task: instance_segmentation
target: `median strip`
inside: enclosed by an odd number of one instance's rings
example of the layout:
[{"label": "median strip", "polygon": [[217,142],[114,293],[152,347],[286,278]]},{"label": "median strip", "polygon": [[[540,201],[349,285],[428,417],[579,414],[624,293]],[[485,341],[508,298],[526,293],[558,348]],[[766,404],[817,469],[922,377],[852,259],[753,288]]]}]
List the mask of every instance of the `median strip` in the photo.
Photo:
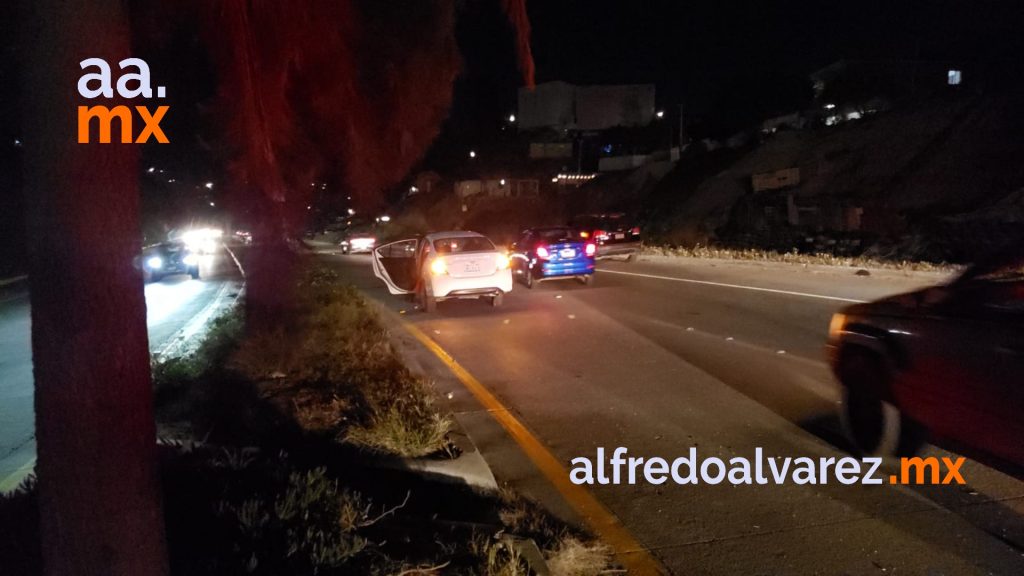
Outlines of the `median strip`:
[{"label": "median strip", "polygon": [[590,491],[572,483],[567,469],[485,386],[463,367],[436,342],[414,325],[403,322],[404,328],[448,367],[451,372],[457,377],[506,431],[563,497],[586,522],[598,537],[613,548],[622,563],[632,574],[662,574],[667,572],[650,553]]},{"label": "median strip", "polygon": [[596,271],[603,273],[616,274],[679,282],[755,291],[818,299],[851,303],[861,303],[866,302],[863,300],[853,299],[824,295],[784,290],[716,282],[640,273],[610,270],[604,269],[600,269]]}]

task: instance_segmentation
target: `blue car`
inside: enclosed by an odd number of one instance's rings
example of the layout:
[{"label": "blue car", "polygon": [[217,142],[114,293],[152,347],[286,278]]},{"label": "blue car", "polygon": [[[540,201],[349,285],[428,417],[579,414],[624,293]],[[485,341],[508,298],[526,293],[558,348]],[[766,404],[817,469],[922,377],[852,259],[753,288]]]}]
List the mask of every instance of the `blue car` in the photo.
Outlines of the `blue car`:
[{"label": "blue car", "polygon": [[585,284],[591,284],[595,266],[596,244],[587,241],[577,230],[566,227],[546,227],[525,230],[518,241],[514,243],[511,258],[513,274],[528,288],[532,288],[536,282],[555,279],[577,279]]}]

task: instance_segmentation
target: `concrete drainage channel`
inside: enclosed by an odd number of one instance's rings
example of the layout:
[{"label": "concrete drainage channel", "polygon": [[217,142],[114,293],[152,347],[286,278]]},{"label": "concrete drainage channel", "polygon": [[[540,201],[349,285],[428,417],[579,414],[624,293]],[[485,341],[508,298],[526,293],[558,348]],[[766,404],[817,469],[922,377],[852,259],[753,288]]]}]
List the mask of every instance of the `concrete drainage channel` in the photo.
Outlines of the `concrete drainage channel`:
[{"label": "concrete drainage channel", "polygon": [[[461,452],[459,458],[452,459],[413,458],[409,459],[393,458],[384,459],[387,465],[421,472],[486,490],[497,490],[498,486],[493,473],[459,420],[458,414],[453,414],[454,425],[450,433],[452,443],[456,445]],[[410,338],[406,338],[398,315],[367,295],[366,299],[374,305],[378,311],[381,321],[391,336],[392,341],[403,362],[411,371],[423,375],[429,374],[435,382],[435,387],[452,388],[462,386],[453,376],[441,370],[430,370],[424,364],[424,360],[416,353],[418,344]]]},{"label": "concrete drainage channel", "polygon": [[[416,472],[438,480],[467,485],[486,491],[497,492],[499,488],[491,468],[482,455],[461,421],[459,413],[452,413],[454,423],[450,433],[451,441],[460,451],[460,455],[453,459],[387,457],[379,460],[382,467]],[[391,335],[391,340],[405,365],[415,373],[430,376],[438,390],[462,388],[461,382],[443,366],[438,369],[432,369],[425,364],[437,361],[414,339],[404,329],[399,315],[371,297],[363,295],[377,309],[382,323]],[[550,574],[542,552],[534,540],[527,538],[520,538],[501,533],[499,537],[502,543],[512,549],[529,564],[531,570],[538,576],[546,576]],[[494,526],[495,530],[500,531],[501,526]]]}]

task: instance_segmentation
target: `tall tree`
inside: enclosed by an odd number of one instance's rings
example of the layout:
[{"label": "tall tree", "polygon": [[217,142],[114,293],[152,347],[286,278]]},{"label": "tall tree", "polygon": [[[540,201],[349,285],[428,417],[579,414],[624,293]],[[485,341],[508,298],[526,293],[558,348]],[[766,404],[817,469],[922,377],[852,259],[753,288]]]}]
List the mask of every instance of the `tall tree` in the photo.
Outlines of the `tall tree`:
[{"label": "tall tree", "polygon": [[167,574],[164,528],[159,496],[145,305],[141,273],[135,266],[140,246],[137,148],[129,144],[77,144],[76,117],[78,105],[98,104],[80,98],[76,89],[82,60],[97,56],[113,64],[132,55],[123,0],[26,0],[25,38],[31,53],[25,69],[24,135],[26,175],[24,186],[29,211],[30,277],[40,512],[45,574],[149,576]]},{"label": "tall tree", "polygon": [[[351,196],[360,207],[373,208],[381,201],[384,190],[405,176],[433,141],[447,115],[460,62],[455,37],[455,0],[402,0],[388,3],[374,0],[309,0],[287,4],[270,0],[225,0],[206,5],[207,36],[217,60],[220,77],[219,95],[229,143],[233,146],[234,206],[256,207],[256,230],[261,249],[253,252],[249,272],[248,304],[251,320],[273,322],[274,312],[286,302],[290,259],[283,241],[300,226],[310,198],[310,181],[325,172],[340,173],[346,187],[334,192]],[[517,32],[516,38],[525,82],[532,87],[533,63],[529,47],[529,27],[524,0],[500,0]]]}]

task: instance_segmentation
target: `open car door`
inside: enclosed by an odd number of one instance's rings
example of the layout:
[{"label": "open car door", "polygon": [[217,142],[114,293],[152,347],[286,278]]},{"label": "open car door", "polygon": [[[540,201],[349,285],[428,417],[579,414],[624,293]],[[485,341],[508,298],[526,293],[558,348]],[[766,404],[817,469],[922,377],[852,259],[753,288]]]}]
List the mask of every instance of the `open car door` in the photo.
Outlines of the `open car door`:
[{"label": "open car door", "polygon": [[394,242],[380,246],[372,251],[372,262],[374,274],[385,283],[391,294],[409,294],[414,292],[416,280],[416,251],[418,244],[418,239],[409,239]]}]

